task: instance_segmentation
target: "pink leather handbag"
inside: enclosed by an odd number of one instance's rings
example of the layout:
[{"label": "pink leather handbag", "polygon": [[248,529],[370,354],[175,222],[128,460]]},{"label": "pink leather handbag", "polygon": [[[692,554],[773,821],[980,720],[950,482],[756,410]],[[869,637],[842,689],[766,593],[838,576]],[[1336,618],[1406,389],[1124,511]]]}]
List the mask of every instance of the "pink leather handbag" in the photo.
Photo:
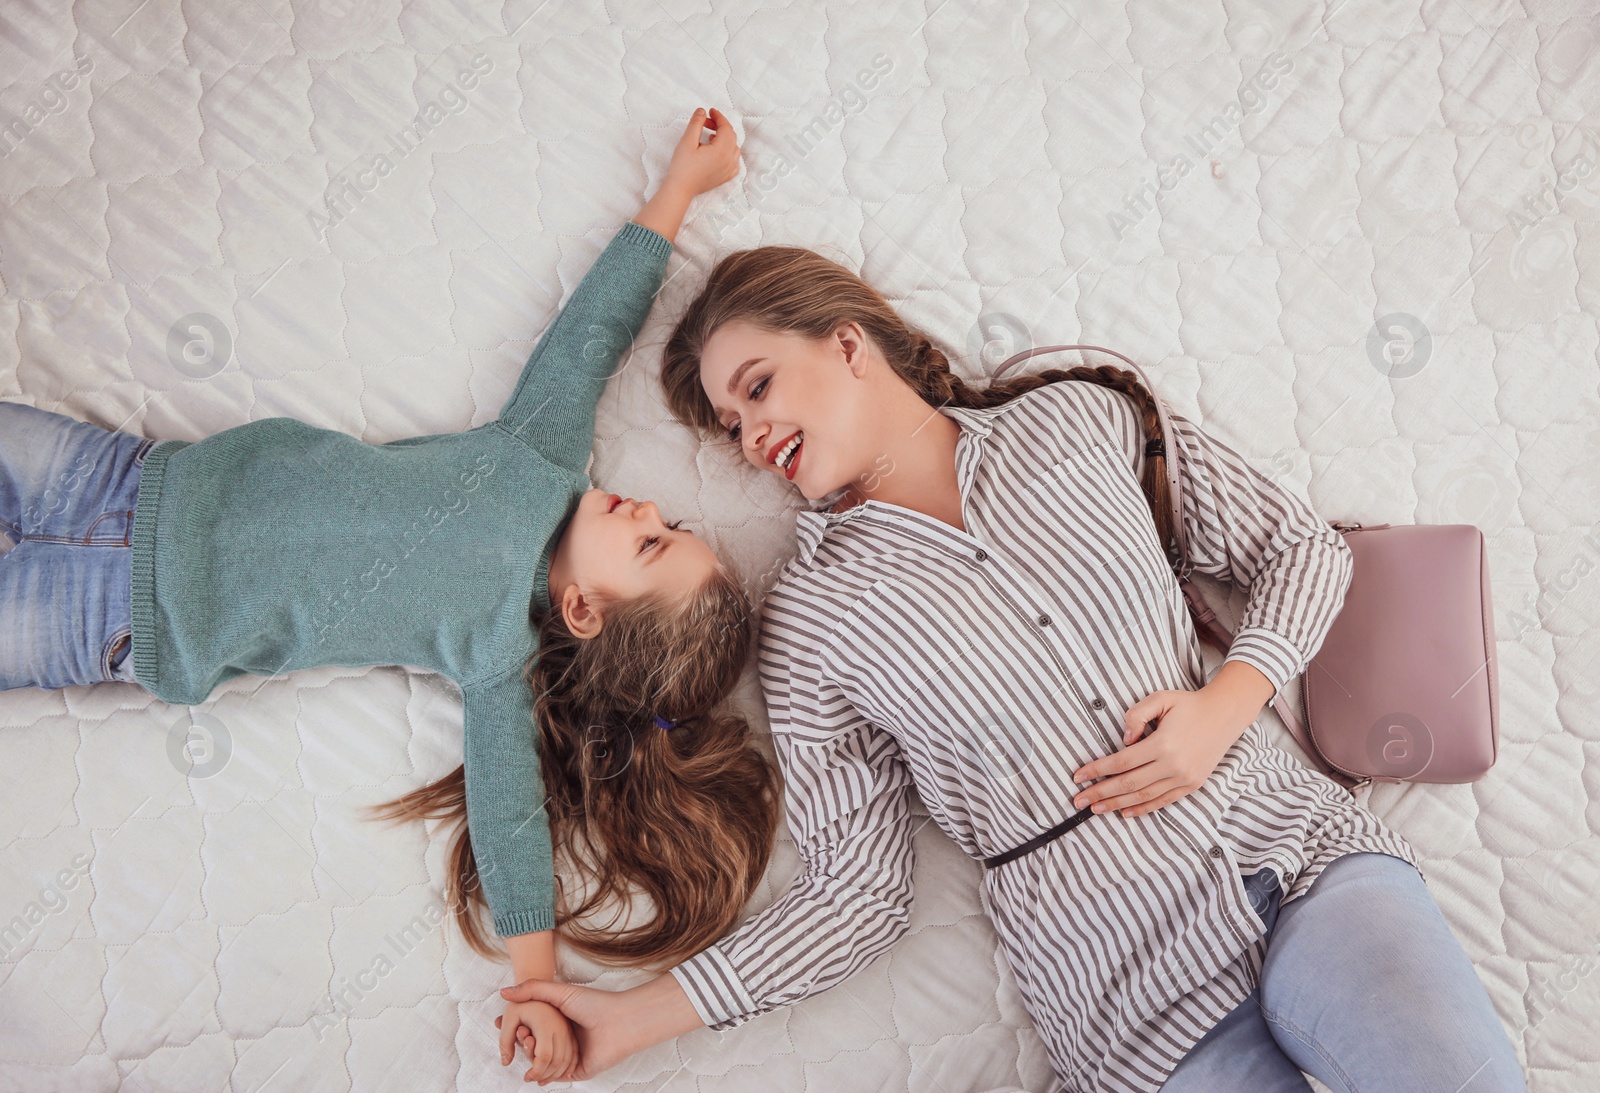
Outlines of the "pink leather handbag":
[{"label": "pink leather handbag", "polygon": [[[1403,525],[1330,522],[1343,536],[1353,555],[1353,575],[1337,617],[1301,679],[1301,720],[1280,689],[1271,704],[1312,761],[1352,794],[1375,781],[1457,783],[1480,779],[1497,759],[1499,694],[1490,579],[1484,536],[1474,525]],[[1178,451],[1163,441],[1173,433],[1167,408],[1157,394],[1170,496],[1178,558],[1175,571],[1200,635],[1225,654],[1234,637],[1218,620],[1190,579]],[[1068,350],[1091,350],[1112,354],[1126,363],[1152,395],[1156,389],[1140,367],[1121,353],[1095,345],[1042,346],[1013,355],[995,371],[996,378],[1014,363],[1037,354]]]}]

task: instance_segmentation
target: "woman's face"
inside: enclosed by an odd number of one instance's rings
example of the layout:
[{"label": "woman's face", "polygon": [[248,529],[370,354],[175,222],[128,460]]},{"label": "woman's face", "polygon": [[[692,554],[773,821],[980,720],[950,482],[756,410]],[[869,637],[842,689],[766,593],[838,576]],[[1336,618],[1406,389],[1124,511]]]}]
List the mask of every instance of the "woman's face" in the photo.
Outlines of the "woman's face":
[{"label": "woman's face", "polygon": [[809,499],[819,499],[857,479],[877,449],[868,416],[871,397],[867,366],[870,346],[861,327],[854,322],[841,325],[832,335],[818,341],[797,334],[770,332],[741,320],[721,325],[703,345],[699,378],[724,432],[739,444],[746,459],[763,472],[784,478]]}]

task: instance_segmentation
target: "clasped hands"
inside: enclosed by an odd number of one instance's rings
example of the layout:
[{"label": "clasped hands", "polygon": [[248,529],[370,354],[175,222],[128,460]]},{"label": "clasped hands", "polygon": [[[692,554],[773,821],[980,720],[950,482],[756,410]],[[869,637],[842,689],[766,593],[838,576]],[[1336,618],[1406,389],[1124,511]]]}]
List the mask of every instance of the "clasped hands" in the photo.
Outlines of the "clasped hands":
[{"label": "clasped hands", "polygon": [[503,1017],[495,1017],[495,1025],[500,1031],[500,1064],[509,1065],[514,1057],[514,1043],[520,1043],[528,1055],[530,1066],[524,1077],[524,1081],[574,1080],[579,1060],[577,1038],[569,1019],[557,1008],[545,1001],[508,1001]]},{"label": "clasped hands", "polygon": [[[696,1028],[701,1022],[672,975],[662,975],[645,984],[622,991],[610,991],[534,977],[510,987],[501,987],[501,999],[506,1000],[507,1024],[511,1012],[523,1013],[523,1007],[537,1007],[554,1012],[576,1042],[576,1051],[563,1069],[555,1059],[541,1065],[538,1038],[525,1039],[526,1028],[516,1034],[535,1061],[523,1078],[523,1082],[585,1082],[638,1051]],[[506,1026],[496,1017],[503,1043],[507,1040]]]}]

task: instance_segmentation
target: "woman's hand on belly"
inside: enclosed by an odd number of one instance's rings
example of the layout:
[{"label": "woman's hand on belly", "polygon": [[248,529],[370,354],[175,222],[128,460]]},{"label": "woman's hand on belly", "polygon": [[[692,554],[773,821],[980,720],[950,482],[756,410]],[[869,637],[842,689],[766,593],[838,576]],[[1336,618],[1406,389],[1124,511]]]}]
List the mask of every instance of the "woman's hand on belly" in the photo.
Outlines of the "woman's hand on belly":
[{"label": "woman's hand on belly", "polygon": [[1157,691],[1131,706],[1124,717],[1124,748],[1086,764],[1073,775],[1079,784],[1101,779],[1074,796],[1074,807],[1092,806],[1096,812],[1121,811],[1132,817],[1158,809],[1199,788],[1258,714],[1271,692],[1271,684],[1257,669],[1240,661],[1228,662],[1211,683],[1197,691]]}]

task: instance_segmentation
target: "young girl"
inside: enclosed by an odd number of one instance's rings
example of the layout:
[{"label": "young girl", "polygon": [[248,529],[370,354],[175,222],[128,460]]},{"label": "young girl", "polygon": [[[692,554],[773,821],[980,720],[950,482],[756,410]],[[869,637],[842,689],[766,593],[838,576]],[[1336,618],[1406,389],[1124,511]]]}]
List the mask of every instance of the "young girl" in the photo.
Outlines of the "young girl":
[{"label": "young girl", "polygon": [[[501,993],[556,1002],[578,1024],[584,1074],[702,1023],[722,1030],[836,984],[904,934],[912,898],[911,785],[948,836],[984,866],[984,901],[1060,1082],[1066,1090],[1308,1090],[1302,1069],[1336,1090],[1521,1091],[1516,1053],[1472,966],[1423,883],[1411,845],[1333,782],[1270,745],[1256,717],[1275,692],[1307,666],[1338,611],[1352,572],[1349,547],[1304,501],[1254,471],[1236,452],[1173,413],[1173,434],[1158,442],[1156,405],[1131,374],[1103,366],[1044,371],[972,389],[952,373],[945,355],[854,274],[805,249],[766,246],[721,260],[669,338],[662,373],[670,408],[683,422],[732,440],[749,463],[786,481],[815,504],[798,515],[799,551],[764,604],[759,663],[786,783],[789,822],[805,866],[788,892],[715,945],[655,980],[619,994],[533,981]],[[1250,588],[1250,602],[1222,668],[1207,683],[1192,622],[1170,563],[1164,444],[1179,450],[1193,568]]]},{"label": "young girl", "polygon": [[[0,557],[0,688],[63,686],[133,680],[170,704],[202,704],[219,683],[246,673],[273,675],[319,665],[413,665],[445,675],[462,689],[465,763],[449,776],[377,809],[379,816],[465,818],[452,848],[451,907],[470,945],[492,956],[474,913],[486,903],[518,978],[554,973],[553,929],[599,959],[635,965],[681,959],[725,932],[765,869],[776,819],[775,781],[741,721],[712,714],[739,679],[749,646],[748,605],[738,582],[693,533],[663,522],[655,506],[591,488],[585,474],[599,393],[648,314],[690,199],[735,177],[739,147],[721,113],[694,112],[660,189],[613,238],[537,345],[498,420],[469,431],[374,444],[287,418],[257,420],[196,442],[144,440],[18,404],[0,404],[0,530],[15,545]],[[539,1078],[564,1074],[574,1060],[570,1026],[549,1005],[512,1003],[499,1023],[503,1064],[520,1029]],[[652,900],[654,917],[625,929],[586,928],[574,920],[638,890]],[[555,890],[551,837],[571,852],[583,894]]]}]

